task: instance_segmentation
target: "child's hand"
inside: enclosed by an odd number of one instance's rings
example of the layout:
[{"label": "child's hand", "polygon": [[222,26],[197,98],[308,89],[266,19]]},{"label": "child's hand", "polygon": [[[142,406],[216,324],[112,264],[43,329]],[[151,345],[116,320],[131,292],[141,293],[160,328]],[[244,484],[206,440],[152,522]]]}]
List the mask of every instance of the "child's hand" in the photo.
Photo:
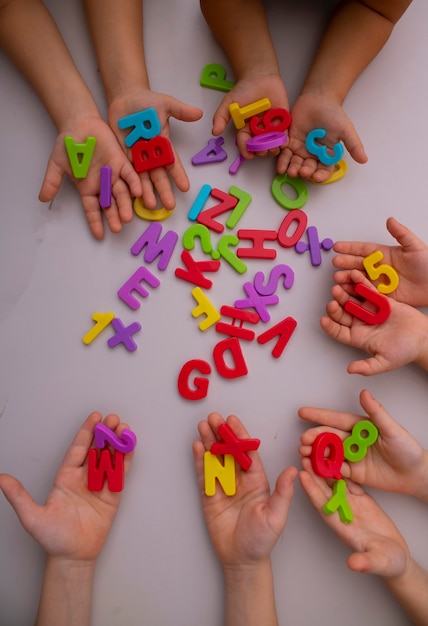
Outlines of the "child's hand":
[{"label": "child's hand", "polygon": [[302,457],[310,457],[315,439],[322,432],[334,432],[340,436],[342,440],[350,436],[352,429],[356,423],[363,419],[370,419],[380,432],[376,442],[368,447],[366,456],[359,462],[344,462],[340,471],[344,478],[376,489],[412,495],[428,502],[428,454],[411,434],[397,423],[384,408],[366,389],[360,393],[360,405],[367,415],[362,415],[311,407],[303,407],[298,411],[300,418],[319,425],[302,433],[299,451]]},{"label": "child's hand", "polygon": [[[285,526],[293,491],[293,481],[297,472],[296,468],[290,467],[283,471],[277,480],[275,489],[272,494],[258,452],[249,452],[252,464],[248,471],[242,471],[236,463],[236,494],[228,497],[219,486],[214,496],[206,496],[204,492],[204,454],[217,439],[216,435],[218,428],[224,421],[220,415],[213,413],[198,425],[201,440],[194,441],[193,452],[198,480],[202,496],[202,508],[210,537],[223,568],[234,568],[256,564],[269,558],[271,551]],[[229,416],[226,421],[238,438],[248,438],[249,436],[244,426],[236,416]]]},{"label": "child's hand", "polygon": [[389,232],[396,240],[399,245],[389,246],[382,244],[363,242],[342,241],[334,243],[334,250],[338,253],[333,259],[333,265],[343,271],[336,272],[334,278],[338,285],[348,281],[349,270],[356,269],[364,271],[362,260],[379,249],[385,255],[380,263],[392,266],[399,273],[399,283],[397,289],[391,293],[390,297],[407,304],[418,307],[428,306],[428,246],[407,228],[391,217],[387,220],[386,225]]},{"label": "child's hand", "polygon": [[[49,556],[71,561],[94,562],[100,553],[118,509],[121,497],[120,493],[110,492],[106,484],[101,492],[88,492],[87,464],[86,457],[93,440],[94,426],[102,420],[100,413],[94,412],[87,417],[66,454],[57,474],[51,491],[44,506],[36,503],[18,480],[7,474],[0,474],[0,487],[16,512],[24,529],[39,543]],[[119,435],[127,425],[121,424],[118,415],[110,414],[103,422]],[[125,455],[125,474],[129,469],[133,453]]]},{"label": "child's hand", "polygon": [[303,470],[298,474],[301,484],[307,496],[324,521],[353,552],[348,559],[348,567],[354,571],[375,574],[385,577],[398,577],[403,575],[410,567],[412,560],[406,542],[392,521],[373,499],[358,485],[350,480],[346,480],[347,488],[347,500],[354,517],[352,523],[344,524],[340,519],[338,513],[326,514],[322,511],[323,507],[332,496],[332,489],[326,481],[313,473],[309,459],[302,459]]},{"label": "child's hand", "polygon": [[[239,80],[231,90],[224,97],[214,114],[212,133],[215,137],[221,135],[224,131],[231,118],[229,111],[229,105],[233,103],[237,102],[241,108],[259,100],[264,98],[268,98],[271,104],[271,108],[281,108],[289,110],[289,101],[283,81],[279,75],[269,74],[271,75],[257,75]],[[237,131],[236,141],[239,150],[245,159],[251,159],[257,156],[278,156],[286,147],[280,147],[267,151],[253,152],[249,152],[246,147],[246,142],[253,136],[249,128],[248,120],[244,129]]]},{"label": "child's hand", "polygon": [[310,131],[319,128],[326,130],[327,134],[323,141],[325,145],[332,148],[335,144],[342,141],[353,159],[359,163],[365,163],[367,159],[362,143],[353,125],[341,107],[334,101],[319,94],[303,94],[297,99],[291,111],[292,120],[289,132],[289,142],[278,160],[278,170],[281,174],[286,172],[292,177],[299,177],[303,179],[312,179],[319,183],[326,181],[332,175],[333,167],[322,164],[316,157],[308,152],[305,144],[306,138]]},{"label": "child's hand", "polygon": [[[126,147],[124,141],[130,130],[119,130],[118,125],[118,119],[133,114],[148,108],[154,108],[158,115],[161,126],[161,135],[169,138],[170,132],[169,121],[171,117],[184,122],[191,122],[199,120],[203,114],[201,109],[184,103],[170,96],[148,90],[139,90],[116,99],[110,104],[108,117],[110,126],[131,160],[131,150]],[[158,194],[162,205],[168,210],[174,209],[176,204],[175,198],[171,186],[171,178],[179,190],[184,192],[189,189],[189,180],[179,157],[172,145],[175,161],[170,165],[141,173],[140,177],[142,186],[142,196],[144,205],[149,209],[155,209],[157,205],[155,190]]]},{"label": "child's hand", "polygon": [[428,368],[428,318],[418,310],[410,306],[390,299],[391,312],[387,320],[379,325],[370,325],[351,315],[344,310],[345,303],[349,300],[355,300],[352,296],[354,285],[360,282],[370,286],[371,284],[362,273],[357,270],[350,270],[348,278],[349,282],[342,285],[335,285],[332,289],[333,300],[326,307],[327,316],[322,317],[320,321],[321,326],[326,333],[341,343],[361,349],[372,355],[369,359],[353,361],[347,368],[348,372],[368,376],[395,369],[408,363],[415,362],[426,369]]},{"label": "child's hand", "polygon": [[[39,199],[43,202],[51,201],[56,195],[60,187],[64,174],[68,174],[73,181],[80,194],[84,211],[92,234],[96,239],[100,239],[104,236],[103,213],[111,231],[115,233],[122,229],[122,224],[130,222],[133,216],[132,201],[131,196],[141,196],[141,184],[138,176],[108,125],[102,119],[93,117],[81,120],[73,127],[71,126],[61,132],[56,141],[50,156],[45,175],[39,195]],[[84,143],[87,137],[92,136],[96,138],[96,145],[86,178],[80,179],[73,177],[71,168],[64,142],[65,136],[70,136],[78,143]],[[110,208],[101,209],[99,202],[100,182],[100,167],[108,165],[112,168],[112,204]]]}]

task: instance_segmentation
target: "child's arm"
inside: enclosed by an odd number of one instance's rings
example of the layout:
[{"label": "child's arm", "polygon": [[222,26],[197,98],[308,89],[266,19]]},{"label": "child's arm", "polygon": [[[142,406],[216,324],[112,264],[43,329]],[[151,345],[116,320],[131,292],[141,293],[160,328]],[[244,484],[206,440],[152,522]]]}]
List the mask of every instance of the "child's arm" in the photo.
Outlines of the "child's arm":
[{"label": "child's arm", "polygon": [[353,296],[355,283],[363,283],[374,290],[373,286],[359,270],[350,270],[347,284],[335,285],[332,289],[333,300],[328,303],[326,309],[327,315],[321,318],[320,323],[324,331],[333,338],[342,343],[358,348],[367,352],[372,356],[364,360],[353,361],[348,367],[348,372],[368,376],[395,369],[406,364],[414,362],[428,371],[428,317],[417,309],[389,298],[390,309],[390,315],[383,324],[370,325],[351,315],[343,308],[348,300],[357,301]]},{"label": "child's arm", "polygon": [[318,182],[324,181],[328,173],[328,169],[307,152],[304,142],[307,134],[314,128],[324,128],[327,132],[324,143],[331,148],[338,142],[343,141],[347,150],[356,162],[364,164],[367,160],[363,145],[352,123],[342,108],[345,98],[358,77],[372,61],[384,46],[391,34],[395,25],[410,4],[412,0],[342,0],[334,12],[320,43],[317,53],[306,78],[300,95],[292,109],[292,124],[290,128],[290,151],[282,165],[291,176],[299,176],[303,178],[313,178]]},{"label": "child's arm", "polygon": [[[201,0],[201,9],[209,27],[231,63],[237,82],[230,92],[225,95],[214,115],[212,132],[216,136],[221,134],[230,120],[229,105],[236,102],[242,107],[264,98],[269,98],[272,108],[278,107],[289,110],[289,102],[285,87],[280,75],[280,70],[262,0]],[[247,124],[245,128],[237,132],[237,144],[244,157],[251,160],[256,154],[246,149],[246,142],[251,135]],[[280,148],[268,151],[271,156],[279,154]],[[266,152],[259,152],[261,157]]]},{"label": "child's arm", "polygon": [[389,296],[400,302],[417,307],[423,307],[428,306],[428,246],[409,229],[400,223],[395,218],[391,217],[386,221],[387,230],[396,240],[398,244],[393,246],[366,242],[348,241],[339,241],[334,244],[334,250],[338,253],[333,259],[333,265],[340,270],[334,274],[335,281],[339,284],[348,282],[349,270],[358,269],[364,272],[363,259],[378,250],[382,252],[383,258],[381,262],[392,266],[397,272],[399,276],[399,283],[397,289]]},{"label": "child's arm", "polygon": [[347,480],[347,500],[354,517],[352,522],[345,524],[341,521],[337,512],[327,515],[321,510],[332,495],[332,490],[325,480],[313,474],[309,459],[302,459],[303,470],[299,475],[301,484],[309,499],[324,521],[353,552],[348,559],[348,566],[352,571],[379,575],[417,626],[428,626],[427,607],[428,573],[416,563],[409,552],[407,544],[392,521],[370,496],[358,485]]},{"label": "child's arm", "polygon": [[366,415],[358,415],[339,411],[310,407],[299,408],[299,416],[306,421],[319,425],[302,433],[299,451],[302,457],[310,457],[313,443],[319,434],[326,431],[338,434],[342,440],[350,436],[353,428],[361,419],[369,419],[377,428],[379,433],[377,441],[367,448],[367,454],[360,462],[343,462],[341,472],[344,478],[373,488],[415,496],[428,504],[428,453],[408,431],[395,421],[385,409],[366,389],[360,393],[360,404]]},{"label": "child's arm", "polygon": [[[169,117],[190,123],[202,117],[201,109],[187,104],[167,95],[151,91],[145,59],[143,33],[143,13],[141,0],[85,0],[86,11],[109,107],[108,117],[110,126],[124,149],[131,153],[125,146],[124,140],[129,131],[118,129],[118,119],[151,107],[156,109],[161,125],[161,135],[169,137]],[[189,189],[189,180],[178,155],[172,146],[175,160],[173,164],[140,174],[144,205],[150,209],[155,209],[157,204],[155,190],[159,195],[162,204],[167,210],[172,210],[176,204],[170,178],[179,190],[184,192]]]},{"label": "child's arm", "polygon": [[[217,439],[218,428],[224,421],[218,414],[212,413],[199,426],[200,439],[193,443],[193,452],[198,480],[202,496],[202,508],[206,524],[214,549],[223,568],[225,585],[226,605],[225,626],[277,626],[278,622],[276,613],[273,581],[270,554],[285,526],[293,491],[293,482],[297,472],[296,468],[290,467],[283,471],[278,478],[272,495],[258,452],[249,452],[252,463],[248,471],[242,471],[236,462],[236,495],[227,497],[219,485],[214,496],[205,496],[204,471],[204,454]],[[238,438],[249,438],[248,432],[236,416],[228,416],[227,423]]]},{"label": "child's arm", "polygon": [[[47,558],[36,624],[42,626],[90,626],[91,595],[95,564],[106,540],[120,503],[121,493],[110,492],[105,484],[101,492],[88,492],[88,471],[86,457],[92,443],[94,426],[101,421],[101,415],[93,411],[83,424],[64,458],[46,502],[43,506],[36,503],[18,480],[8,474],[0,474],[0,487],[16,512],[23,527],[46,552]],[[121,424],[118,416],[111,414],[103,422],[119,436],[127,425]],[[125,475],[129,469],[132,453],[125,456]]]},{"label": "child's arm", "polygon": [[[65,172],[71,177],[81,196],[83,206],[92,234],[101,239],[104,233],[102,212],[99,204],[100,166],[107,165],[112,166],[112,206],[104,211],[110,229],[114,232],[121,231],[122,223],[129,222],[132,217],[132,208],[129,190],[133,193],[139,193],[141,186],[137,175],[121,149],[114,135],[101,118],[97,107],[89,90],[78,72],[55,22],[43,3],[38,0],[0,0],[0,44],[19,70],[35,90],[46,108],[58,131],[59,136],[52,151],[39,197],[42,202],[53,200],[58,191]],[[70,136],[78,143],[83,143],[88,136],[94,136],[97,142],[87,177],[83,179],[74,179],[64,144],[64,136]]]}]

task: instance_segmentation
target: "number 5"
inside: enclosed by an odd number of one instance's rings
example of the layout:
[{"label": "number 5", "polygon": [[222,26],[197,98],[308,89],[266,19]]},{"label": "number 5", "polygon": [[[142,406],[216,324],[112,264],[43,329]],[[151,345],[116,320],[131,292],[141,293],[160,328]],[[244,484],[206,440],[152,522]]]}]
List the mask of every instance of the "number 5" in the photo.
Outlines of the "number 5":
[{"label": "number 5", "polygon": [[367,273],[371,280],[377,280],[383,273],[388,278],[389,282],[388,284],[382,283],[377,286],[378,291],[384,294],[388,294],[396,290],[399,282],[399,278],[397,273],[392,266],[386,264],[382,264],[377,267],[374,266],[383,259],[383,254],[379,249],[363,259],[363,265]]}]

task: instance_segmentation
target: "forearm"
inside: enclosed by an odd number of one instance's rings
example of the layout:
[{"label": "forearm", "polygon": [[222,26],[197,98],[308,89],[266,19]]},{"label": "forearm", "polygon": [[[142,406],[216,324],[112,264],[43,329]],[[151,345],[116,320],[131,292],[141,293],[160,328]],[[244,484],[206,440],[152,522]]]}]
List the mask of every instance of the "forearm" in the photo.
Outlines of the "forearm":
[{"label": "forearm", "polygon": [[384,578],[384,582],[410,617],[416,626],[428,626],[428,572],[412,559],[405,573],[401,577],[388,578]]},{"label": "forearm", "polygon": [[361,2],[357,0],[343,0],[334,12],[321,41],[318,51],[304,83],[302,93],[312,93],[329,94],[341,105],[358,77],[378,54],[389,38],[396,23],[412,0],[393,0],[387,3],[382,0],[373,0],[369,2]]},{"label": "forearm", "polygon": [[262,0],[201,0],[201,10],[213,34],[225,52],[233,68],[237,80],[259,74],[279,74],[279,67]]},{"label": "forearm", "polygon": [[143,21],[142,0],[85,0],[85,4],[89,25],[97,56],[101,74],[107,97],[109,103],[116,98],[142,89],[149,89],[149,82],[145,59],[143,37]]},{"label": "forearm", "polygon": [[278,626],[278,622],[275,604],[274,587],[272,569],[270,559],[254,566],[250,566],[244,570],[242,568],[225,570],[224,574],[225,586],[225,626],[271,626]]},{"label": "forearm", "polygon": [[95,563],[91,562],[77,563],[66,559],[47,557],[38,611],[35,626],[90,626],[91,618],[91,603],[93,579]]},{"label": "forearm", "polygon": [[83,116],[100,115],[90,92],[80,75],[75,65],[64,41],[53,19],[43,3],[36,0],[14,0],[0,2],[0,45],[39,96],[54,123],[58,129],[65,127],[69,121]]}]

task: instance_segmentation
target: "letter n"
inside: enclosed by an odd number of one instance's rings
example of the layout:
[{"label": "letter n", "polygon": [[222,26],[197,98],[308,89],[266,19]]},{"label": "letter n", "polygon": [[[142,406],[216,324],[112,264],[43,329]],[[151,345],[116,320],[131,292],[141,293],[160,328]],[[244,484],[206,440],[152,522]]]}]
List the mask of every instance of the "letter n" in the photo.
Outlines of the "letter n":
[{"label": "letter n", "polygon": [[209,451],[206,451],[204,455],[204,466],[205,494],[208,496],[213,496],[216,492],[216,479],[218,480],[224,492],[228,496],[233,496],[236,492],[235,467],[235,460],[232,454],[224,454],[224,465],[221,464],[219,457],[213,454]]}]

